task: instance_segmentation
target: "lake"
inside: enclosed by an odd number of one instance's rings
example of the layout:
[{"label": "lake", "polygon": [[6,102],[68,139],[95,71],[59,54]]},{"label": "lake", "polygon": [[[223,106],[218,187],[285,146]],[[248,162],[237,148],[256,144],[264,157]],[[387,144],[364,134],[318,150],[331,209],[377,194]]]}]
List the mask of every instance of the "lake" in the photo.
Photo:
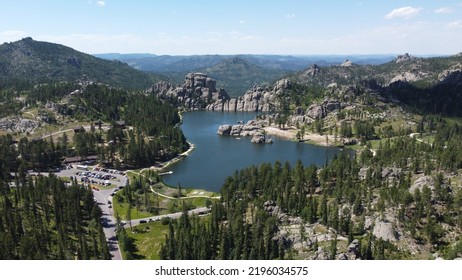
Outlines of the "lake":
[{"label": "lake", "polygon": [[218,127],[223,124],[235,124],[239,121],[246,122],[257,115],[253,112],[218,112],[200,111],[183,113],[183,123],[181,127],[188,141],[195,145],[195,150],[184,159],[169,167],[167,171],[173,171],[172,174],[163,176],[164,182],[172,186],[193,187],[218,192],[223,184],[225,178],[232,175],[236,171],[252,165],[258,165],[262,163],[273,163],[278,160],[282,163],[289,161],[293,167],[299,158],[305,166],[313,164],[320,166],[324,165],[326,161],[331,159],[337,154],[341,153],[340,148],[324,147],[290,141],[270,135],[274,142],[273,144],[254,144],[250,142],[251,137],[243,137],[239,140],[230,136],[221,136],[217,134]]}]

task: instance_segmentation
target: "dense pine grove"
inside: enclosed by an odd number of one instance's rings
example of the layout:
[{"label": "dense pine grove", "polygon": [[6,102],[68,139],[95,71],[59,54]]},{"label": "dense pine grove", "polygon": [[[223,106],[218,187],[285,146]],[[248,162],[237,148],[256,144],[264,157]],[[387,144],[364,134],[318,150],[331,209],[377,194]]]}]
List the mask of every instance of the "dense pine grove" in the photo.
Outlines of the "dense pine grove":
[{"label": "dense pine grove", "polygon": [[[129,168],[150,166],[158,162],[172,158],[188,148],[188,144],[178,125],[181,121],[177,109],[158,100],[155,96],[94,84],[84,86],[76,84],[64,83],[44,84],[31,87],[26,84],[19,83],[0,90],[1,117],[21,114],[21,108],[26,106],[31,110],[37,108],[42,117],[46,114],[39,111],[45,106],[54,109],[55,113],[48,112],[47,123],[56,124],[64,118],[90,124],[90,129],[72,134],[72,139],[65,131],[57,139],[50,136],[13,138],[10,133],[0,137],[0,259],[111,259],[102,226],[101,210],[94,201],[91,190],[79,186],[73,181],[67,183],[53,176],[32,176],[26,175],[32,170],[38,172],[48,172],[61,167],[64,157],[97,155],[97,163],[118,168]],[[100,129],[97,120],[109,124],[108,129]]]},{"label": "dense pine grove", "polygon": [[21,171],[11,185],[1,180],[0,205],[0,259],[110,259],[110,255],[102,227],[101,219],[102,215],[101,211],[94,201],[91,190],[82,188],[74,183],[70,186],[66,186],[64,182],[53,176],[48,177],[44,176],[35,177],[27,176]]},{"label": "dense pine grove", "polygon": [[[160,253],[163,259],[284,259],[293,257],[291,246],[277,237],[278,227],[283,226],[279,220],[264,209],[265,202],[273,201],[288,215],[302,218],[305,223],[318,223],[333,229],[339,234],[351,238],[361,236],[360,258],[365,259],[392,259],[411,258],[408,252],[398,250],[392,243],[377,238],[363,228],[365,216],[374,213],[396,213],[398,217],[398,226],[419,242],[432,246],[446,252],[446,258],[453,258],[462,252],[461,241],[455,246],[447,246],[443,224],[457,232],[462,231],[462,191],[451,187],[450,179],[444,175],[462,167],[461,126],[447,124],[441,120],[436,120],[438,126],[435,141],[432,145],[407,137],[398,137],[382,141],[375,157],[367,148],[356,159],[345,155],[336,158],[321,170],[314,166],[303,166],[300,161],[294,166],[279,162],[246,168],[227,178],[221,190],[222,201],[214,205],[209,219],[205,220],[184,215],[180,220],[171,222],[169,233]],[[410,189],[412,175],[423,173],[432,176],[435,186],[433,190],[426,186],[411,193]],[[387,167],[400,168],[399,176],[391,180],[382,177],[382,170]],[[360,177],[361,170],[366,174]]]},{"label": "dense pine grove", "polygon": [[[317,102],[331,99],[352,105],[349,110],[339,109],[334,118],[327,116],[317,118],[308,126],[297,124],[298,140],[303,140],[306,128],[319,134],[326,133],[344,138],[356,138],[361,150],[354,158],[349,152],[320,167],[277,162],[247,167],[226,178],[221,190],[221,200],[212,205],[211,214],[205,217],[187,216],[188,205],[183,203],[184,213],[179,220],[164,219],[168,232],[158,254],[163,259],[291,259],[300,257],[291,239],[285,238],[282,232],[295,223],[299,228],[299,240],[308,244],[304,225],[318,225],[332,237],[327,245],[320,240],[311,240],[305,249],[316,253],[321,246],[328,248],[328,258],[336,258],[339,236],[349,241],[359,240],[356,257],[363,259],[413,259],[416,253],[410,251],[411,246],[422,248],[428,253],[437,252],[447,259],[462,258],[462,195],[460,171],[462,167],[462,126],[441,116],[462,116],[460,57],[411,60],[400,64],[395,61],[378,66],[322,67],[315,66],[292,76],[292,88],[277,96],[281,112],[276,120],[280,128],[288,127],[289,115],[298,109],[305,111]],[[41,133],[28,132],[2,133],[0,137],[0,259],[111,259],[102,226],[102,214],[90,189],[79,186],[73,179],[66,183],[52,174],[32,176],[31,171],[47,173],[61,166],[64,158],[78,156],[96,156],[98,164],[117,169],[135,169],[150,166],[173,158],[190,147],[179,127],[181,119],[176,106],[137,89],[149,86],[156,78],[136,71],[119,62],[105,62],[61,46],[26,39],[0,47],[0,71],[6,75],[0,78],[0,119],[36,122]],[[159,206],[148,200],[149,183],[139,180],[132,181],[115,199],[123,200],[131,206],[141,204],[149,211],[157,213]],[[379,99],[404,111],[395,110],[398,119],[411,111],[423,115],[419,124],[412,128],[414,119],[403,119],[407,126],[389,123],[382,127],[384,120],[369,117],[389,106],[377,107]],[[395,243],[376,237],[373,222],[388,220],[399,232],[402,244]],[[136,244],[119,223],[117,236],[121,250],[131,259],[136,252]],[[414,82],[392,79],[397,75],[406,72],[423,75]],[[13,60],[15,48],[28,54],[28,64]],[[52,138],[51,133],[65,127],[69,131]],[[428,181],[415,188],[415,181],[424,178]],[[419,138],[409,137],[413,131]]]}]

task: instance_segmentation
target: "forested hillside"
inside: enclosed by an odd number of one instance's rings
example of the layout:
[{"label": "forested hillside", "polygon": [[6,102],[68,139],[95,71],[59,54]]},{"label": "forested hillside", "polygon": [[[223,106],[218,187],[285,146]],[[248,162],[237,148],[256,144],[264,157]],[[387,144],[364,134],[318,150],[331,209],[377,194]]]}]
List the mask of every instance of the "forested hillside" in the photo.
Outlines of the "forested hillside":
[{"label": "forested hillside", "polygon": [[[100,209],[94,201],[92,192],[87,188],[79,187],[76,182],[66,183],[52,175],[33,177],[27,175],[26,164],[23,160],[13,160],[13,163],[21,165],[14,179],[10,181],[9,172],[6,177],[4,171],[0,179],[0,259],[61,259],[111,259],[102,226],[102,214]],[[4,153],[11,148],[11,144],[6,142],[3,136],[0,142],[2,153],[0,163],[3,172],[12,161],[11,156]]]},{"label": "forested hillside", "polygon": [[113,86],[140,89],[145,89],[154,83],[159,80],[159,75],[149,74],[134,69],[126,64],[116,61],[110,61],[98,58],[92,56],[62,45],[45,42],[36,41],[31,38],[25,38],[19,41],[0,45],[0,85],[6,84],[10,85],[19,80],[23,82],[37,83],[65,81],[66,82],[71,82],[79,80],[99,82]]},{"label": "forested hillside", "polygon": [[418,141],[407,136],[394,138],[381,141],[375,155],[368,149],[364,149],[358,158],[341,156],[322,168],[303,166],[300,162],[293,166],[279,162],[254,166],[238,171],[226,179],[221,191],[222,201],[212,206],[212,215],[207,220],[185,217],[171,223],[168,235],[160,253],[163,259],[297,259],[301,258],[320,259],[397,259],[430,258],[433,253],[451,259],[462,256],[462,191],[459,177],[454,172],[462,167],[462,150],[459,144],[462,139],[462,129],[460,125],[450,125],[441,120],[438,125],[435,141],[431,144]]},{"label": "forested hillside", "polygon": [[[190,147],[178,126],[181,121],[177,109],[160,101],[155,96],[94,83],[50,83],[32,86],[28,83],[18,81],[0,89],[2,113],[0,121],[2,128],[9,131],[0,136],[0,259],[111,259],[103,227],[105,221],[100,208],[94,200],[92,190],[71,177],[60,179],[50,173],[62,168],[64,159],[74,157],[94,157],[96,163],[102,166],[121,169],[151,166],[172,158]],[[46,175],[33,175],[42,172]]]}]

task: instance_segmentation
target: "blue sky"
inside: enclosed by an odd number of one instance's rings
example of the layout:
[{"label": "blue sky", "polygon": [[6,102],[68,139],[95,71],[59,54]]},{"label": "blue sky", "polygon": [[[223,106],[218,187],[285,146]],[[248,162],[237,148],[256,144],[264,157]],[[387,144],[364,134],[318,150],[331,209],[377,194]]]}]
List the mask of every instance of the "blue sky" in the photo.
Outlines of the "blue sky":
[{"label": "blue sky", "polygon": [[361,0],[316,1],[311,0],[150,0],[0,0],[0,43],[16,41],[24,37],[31,37],[37,40],[59,43],[87,53],[106,53],[111,52],[168,54],[172,55],[207,54],[396,54],[407,52],[415,55],[432,54],[454,54],[462,51],[462,0],[416,1],[392,0],[383,1]]}]

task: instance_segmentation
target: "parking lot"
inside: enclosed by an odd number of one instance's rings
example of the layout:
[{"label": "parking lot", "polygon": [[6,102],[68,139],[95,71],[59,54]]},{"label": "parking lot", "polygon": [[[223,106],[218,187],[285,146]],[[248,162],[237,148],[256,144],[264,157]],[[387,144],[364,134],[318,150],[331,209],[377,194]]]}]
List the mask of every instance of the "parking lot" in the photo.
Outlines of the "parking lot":
[{"label": "parking lot", "polygon": [[86,185],[91,185],[92,189],[99,191],[102,188],[106,189],[109,187],[117,188],[121,186],[124,187],[127,181],[127,177],[124,172],[112,169],[107,169],[91,166],[85,166],[85,168],[79,165],[68,165],[64,169],[55,173],[59,177],[68,177]]}]

